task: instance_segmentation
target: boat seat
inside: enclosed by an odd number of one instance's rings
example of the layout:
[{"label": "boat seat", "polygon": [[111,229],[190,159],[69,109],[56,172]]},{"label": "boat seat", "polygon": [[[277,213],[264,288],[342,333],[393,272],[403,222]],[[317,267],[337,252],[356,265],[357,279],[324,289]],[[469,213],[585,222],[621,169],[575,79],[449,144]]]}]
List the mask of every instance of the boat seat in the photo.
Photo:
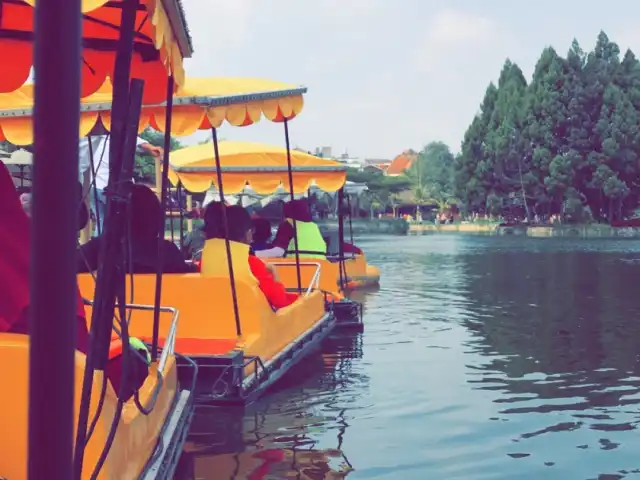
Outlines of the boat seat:
[{"label": "boat seat", "polygon": [[[303,288],[310,283],[316,270],[315,264],[320,264],[321,268],[319,286],[320,290],[331,293],[339,297],[341,296],[339,284],[340,273],[339,269],[341,265],[337,262],[333,262],[327,259],[315,259],[300,257],[300,263],[301,281]],[[287,288],[297,288],[296,258],[264,258],[265,263],[273,264],[276,268],[281,281]],[[354,261],[349,259],[345,262],[348,270],[350,263]]]},{"label": "boat seat", "polygon": [[[260,356],[263,360],[269,358],[306,330],[325,315],[324,296],[318,291],[298,300],[292,305],[274,312],[257,284],[251,283],[244,279],[237,279],[235,283],[241,324],[242,337],[238,339],[229,276],[206,276],[190,273],[186,274],[163,274],[161,305],[177,309],[179,313],[176,346],[176,353],[192,356],[204,356],[228,353],[235,348],[242,348],[246,354]],[[153,305],[155,297],[155,274],[134,274],[133,279],[133,299],[131,295],[131,280],[127,279],[127,301],[134,304]],[[153,311],[132,310],[129,335],[150,341],[153,322]],[[90,274],[79,274],[78,279],[82,295],[91,299],[95,284]],[[161,312],[159,332],[160,344],[166,338],[171,322],[171,314]]]},{"label": "boat seat", "polygon": [[[15,479],[27,479],[28,424],[29,348],[30,341],[27,335],[0,333],[0,366],[0,390],[2,397],[0,412],[0,423],[2,430],[0,437],[0,478]],[[148,416],[142,415],[131,399],[125,404],[112,448],[99,478],[137,478],[154,451],[160,433],[177,391],[177,379],[175,359],[171,356],[163,372],[164,380],[160,394],[153,410]],[[111,385],[107,384],[106,394],[99,420],[85,450],[83,479],[89,478],[105,444],[116,408],[117,398]],[[77,415],[79,408],[86,357],[80,352],[75,353],[75,411]],[[157,366],[153,365],[147,378],[140,390],[140,402],[147,404],[157,383]],[[103,372],[95,371],[92,385],[92,395],[89,419],[94,417],[102,388]]]}]

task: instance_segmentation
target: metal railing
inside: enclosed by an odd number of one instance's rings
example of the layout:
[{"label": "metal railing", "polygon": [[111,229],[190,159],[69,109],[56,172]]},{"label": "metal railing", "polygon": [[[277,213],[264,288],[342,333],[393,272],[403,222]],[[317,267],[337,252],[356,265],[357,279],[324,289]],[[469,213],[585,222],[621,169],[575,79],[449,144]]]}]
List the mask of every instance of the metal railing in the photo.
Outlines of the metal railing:
[{"label": "metal railing", "polygon": [[[307,266],[315,266],[316,269],[311,279],[304,296],[308,296],[313,291],[318,289],[319,285],[320,276],[321,270],[321,264],[317,262],[300,262],[299,265],[300,267]],[[279,267],[297,267],[298,263],[282,262],[270,262],[267,264]]]},{"label": "metal railing", "polygon": [[[159,361],[158,368],[159,373],[163,371],[169,357],[175,353],[175,346],[177,327],[179,316],[179,311],[172,307],[160,307],[160,313],[172,313],[172,318],[170,327],[162,348],[162,353]],[[149,311],[154,312],[154,305],[136,304],[131,304],[127,303],[124,308],[128,310]],[[84,304],[93,307],[94,301],[84,298],[83,297]],[[120,337],[121,333],[114,324],[113,329]]]}]

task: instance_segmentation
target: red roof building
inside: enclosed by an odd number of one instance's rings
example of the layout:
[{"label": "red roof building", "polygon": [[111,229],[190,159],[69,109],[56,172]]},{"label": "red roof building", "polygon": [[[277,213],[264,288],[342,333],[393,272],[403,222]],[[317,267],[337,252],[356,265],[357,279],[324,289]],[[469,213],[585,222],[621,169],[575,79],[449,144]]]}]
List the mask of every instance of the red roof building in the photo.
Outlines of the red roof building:
[{"label": "red roof building", "polygon": [[390,165],[386,170],[386,175],[391,176],[398,176],[404,173],[411,167],[413,163],[417,158],[417,154],[410,151],[406,151],[393,159]]}]

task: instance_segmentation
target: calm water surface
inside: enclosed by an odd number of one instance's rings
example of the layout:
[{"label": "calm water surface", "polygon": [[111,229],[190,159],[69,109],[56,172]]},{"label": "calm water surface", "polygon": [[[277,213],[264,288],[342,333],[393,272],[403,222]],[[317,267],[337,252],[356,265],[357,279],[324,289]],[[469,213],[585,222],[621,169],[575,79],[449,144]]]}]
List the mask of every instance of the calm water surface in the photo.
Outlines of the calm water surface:
[{"label": "calm water surface", "polygon": [[542,239],[435,235],[400,237],[368,237],[358,241],[382,272],[382,289],[360,295],[365,303],[365,334],[331,338],[322,349],[284,379],[276,391],[243,412],[201,409],[194,423],[192,440],[187,447],[189,461],[199,479],[337,479],[603,479],[640,478],[640,363],[640,241]]}]

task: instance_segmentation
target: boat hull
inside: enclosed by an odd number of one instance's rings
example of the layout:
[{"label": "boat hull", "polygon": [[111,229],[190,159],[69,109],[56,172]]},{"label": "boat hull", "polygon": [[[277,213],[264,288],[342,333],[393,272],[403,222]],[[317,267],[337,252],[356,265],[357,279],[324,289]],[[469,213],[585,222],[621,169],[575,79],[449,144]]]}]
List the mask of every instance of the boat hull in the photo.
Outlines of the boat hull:
[{"label": "boat hull", "polygon": [[[227,354],[215,355],[193,355],[189,357],[198,365],[198,379],[195,395],[197,404],[246,406],[258,399],[297,363],[314,350],[318,348],[321,343],[331,332],[337,323],[335,315],[328,311],[324,316],[270,359],[266,361],[257,356],[247,355],[242,349],[235,349]],[[187,368],[185,363],[178,363],[179,382],[190,383],[193,372]]]}]

